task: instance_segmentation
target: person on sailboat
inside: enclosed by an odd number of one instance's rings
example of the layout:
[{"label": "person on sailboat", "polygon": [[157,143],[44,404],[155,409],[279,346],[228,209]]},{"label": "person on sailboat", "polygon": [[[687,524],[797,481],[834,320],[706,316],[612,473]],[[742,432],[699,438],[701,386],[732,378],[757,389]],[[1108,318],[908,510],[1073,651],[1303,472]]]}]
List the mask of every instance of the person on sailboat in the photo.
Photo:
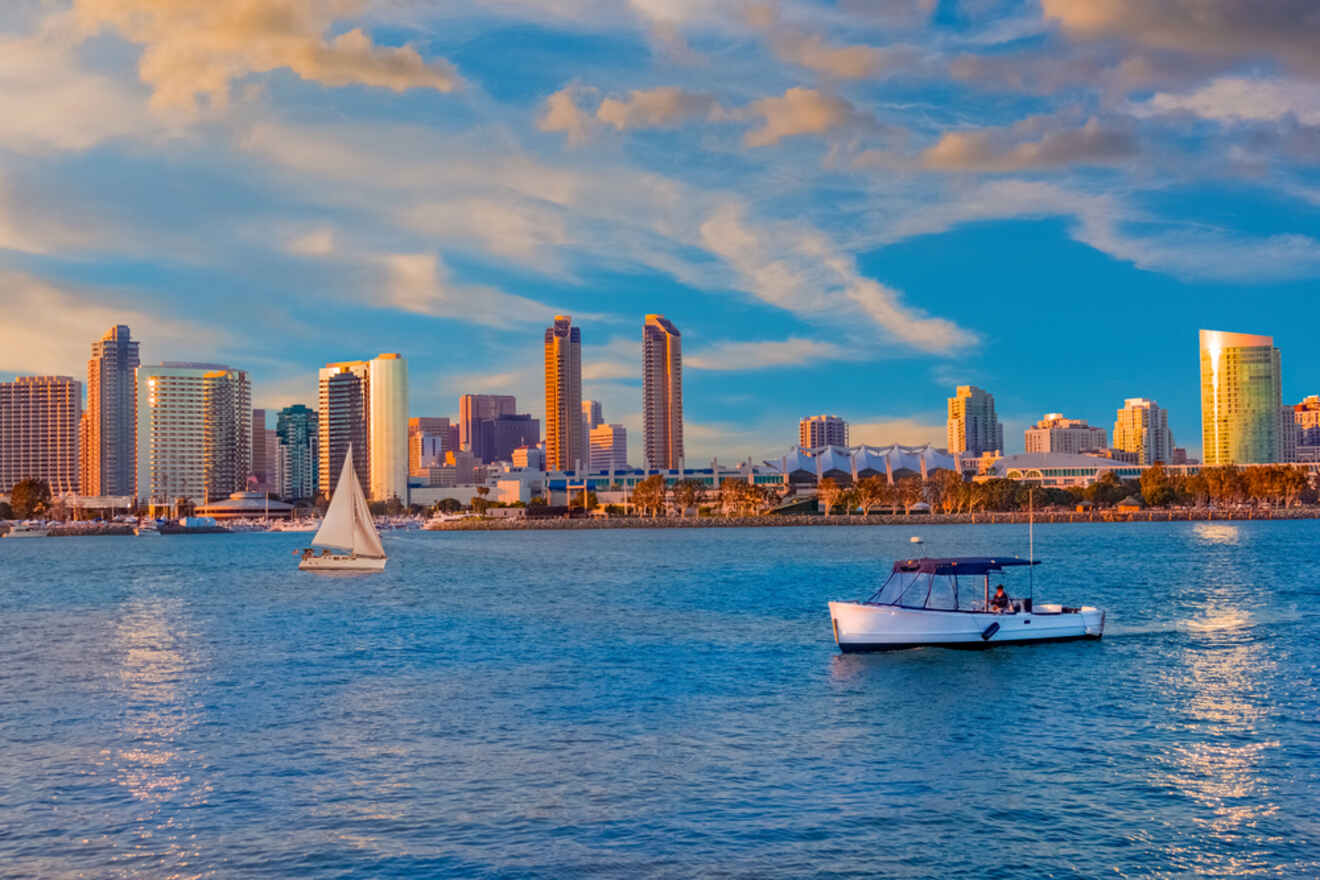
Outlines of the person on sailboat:
[{"label": "person on sailboat", "polygon": [[1010,597],[1006,594],[1003,584],[997,585],[995,594],[991,597],[990,604],[992,610],[996,613],[1003,613],[1012,609],[1012,603]]}]

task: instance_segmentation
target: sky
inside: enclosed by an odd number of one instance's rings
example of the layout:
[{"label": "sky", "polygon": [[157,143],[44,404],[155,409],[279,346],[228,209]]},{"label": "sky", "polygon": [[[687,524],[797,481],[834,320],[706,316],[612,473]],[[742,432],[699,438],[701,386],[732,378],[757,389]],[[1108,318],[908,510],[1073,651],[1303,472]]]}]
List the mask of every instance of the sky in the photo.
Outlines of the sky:
[{"label": "sky", "polygon": [[945,399],[962,383],[994,393],[1010,452],[1022,450],[1022,428],[1051,411],[1110,429],[1124,397],[1151,397],[1168,409],[1176,443],[1199,453],[1198,328],[1273,335],[1282,352],[1284,401],[1320,392],[1314,333],[1320,305],[1320,7],[1311,0],[982,0],[721,2],[709,0],[6,0],[0,26],[0,375],[85,374],[89,343],[120,322],[141,339],[143,361],[212,360],[251,372],[256,406],[313,403],[319,365],[397,350],[409,360],[412,415],[456,417],[460,393],[516,393],[521,409],[543,417],[542,336],[554,314],[569,313],[582,329],[584,393],[630,431],[631,459],[641,463],[641,329],[645,313],[664,313],[683,331],[687,459],[777,457],[795,442],[798,418],[828,411],[850,421],[853,442],[944,443]]}]

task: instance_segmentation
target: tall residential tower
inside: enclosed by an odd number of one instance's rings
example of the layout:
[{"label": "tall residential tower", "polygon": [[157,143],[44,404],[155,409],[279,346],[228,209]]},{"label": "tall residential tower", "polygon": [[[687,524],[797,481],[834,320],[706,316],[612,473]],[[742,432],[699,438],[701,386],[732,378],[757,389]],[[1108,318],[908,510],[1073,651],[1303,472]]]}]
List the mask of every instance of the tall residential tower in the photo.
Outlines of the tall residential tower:
[{"label": "tall residential tower", "polygon": [[33,376],[17,378],[14,382],[0,382],[0,491],[8,492],[15,484],[27,479],[38,479],[47,482],[53,496],[68,492],[79,493],[79,435],[82,401],[82,383],[68,376]]},{"label": "tall residential tower", "polygon": [[671,470],[679,468],[684,457],[681,332],[661,314],[646,315],[643,330],[643,398],[644,452],[647,467]]},{"label": "tall residential tower", "polygon": [[1004,448],[1002,424],[997,419],[993,395],[975,386],[958,386],[954,397],[948,399],[947,434],[948,452],[979,456],[988,452],[1002,452]]},{"label": "tall residential tower", "polygon": [[553,325],[545,330],[544,341],[546,438],[546,469],[552,471],[572,470],[580,464],[584,469],[588,463],[587,447],[582,432],[581,340],[580,328],[571,326],[571,316],[556,316]]},{"label": "tall residential tower", "polygon": [[1172,464],[1174,444],[1172,435],[1168,427],[1168,413],[1152,400],[1141,398],[1125,399],[1123,408],[1117,411],[1113,434],[1113,450],[1134,454],[1137,464],[1145,466],[1159,462]]},{"label": "tall residential tower", "polygon": [[142,501],[162,507],[181,497],[198,504],[227,497],[232,492],[244,490],[251,471],[251,390],[247,373],[221,365],[193,363],[168,362],[157,365],[144,365],[137,368],[137,454],[136,496]]},{"label": "tall residential tower", "polygon": [[136,476],[135,452],[136,402],[135,375],[140,362],[139,342],[131,339],[129,326],[118,325],[109,329],[102,339],[92,343],[87,372],[87,406],[84,425],[81,491],[84,495],[103,496],[133,495]]},{"label": "tall residential tower", "polygon": [[801,419],[799,425],[799,448],[810,449],[831,446],[845,447],[849,445],[849,432],[847,422],[840,417],[833,415],[818,415]]},{"label": "tall residential tower", "polygon": [[1280,353],[1269,336],[1203,330],[1199,332],[1201,374],[1203,460],[1207,466],[1275,462],[1281,457],[1280,419],[1282,410]]},{"label": "tall residential tower", "polygon": [[407,409],[408,393],[406,360],[397,353],[384,353],[369,361],[350,361],[329,363],[319,371],[319,490],[328,497],[332,494],[348,448],[352,446],[354,467],[361,486],[374,501],[397,498],[405,505],[408,501],[408,422]]}]

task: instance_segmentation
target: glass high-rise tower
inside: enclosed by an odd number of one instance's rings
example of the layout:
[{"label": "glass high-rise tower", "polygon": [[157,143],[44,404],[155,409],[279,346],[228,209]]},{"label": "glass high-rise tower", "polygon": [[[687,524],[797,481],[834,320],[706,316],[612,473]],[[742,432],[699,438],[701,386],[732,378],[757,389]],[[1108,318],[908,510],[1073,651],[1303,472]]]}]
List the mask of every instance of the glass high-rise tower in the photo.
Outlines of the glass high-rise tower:
[{"label": "glass high-rise tower", "polygon": [[1203,454],[1205,465],[1249,464],[1274,462],[1280,459],[1281,368],[1280,353],[1269,336],[1202,330],[1199,335],[1200,347]]},{"label": "glass high-rise tower", "polygon": [[588,464],[587,446],[583,435],[581,365],[581,341],[580,328],[571,326],[571,316],[556,316],[553,325],[545,331],[544,343],[546,432],[546,469],[550,471],[571,470],[579,466],[585,468]]},{"label": "glass high-rise tower", "polygon": [[648,468],[677,469],[684,457],[681,334],[672,322],[658,314],[646,315],[643,331],[643,398],[644,451]]}]

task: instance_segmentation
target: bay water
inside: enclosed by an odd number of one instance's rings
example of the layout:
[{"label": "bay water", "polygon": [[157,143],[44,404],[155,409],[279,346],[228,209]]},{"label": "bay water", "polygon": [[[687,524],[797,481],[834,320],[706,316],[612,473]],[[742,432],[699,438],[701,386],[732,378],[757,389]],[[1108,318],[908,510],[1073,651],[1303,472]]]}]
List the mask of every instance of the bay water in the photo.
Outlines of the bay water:
[{"label": "bay water", "polygon": [[[1318,522],[1291,522],[1038,525],[1035,600],[1099,604],[1109,612],[1103,641],[971,650],[922,649],[843,657],[832,642],[826,600],[864,597],[883,580],[896,556],[1027,554],[1023,526],[870,527],[385,534],[390,563],[382,575],[330,576],[295,571],[304,534],[0,540],[0,877],[942,877],[1320,877],[1320,626],[1315,611]],[[1020,572],[1007,581],[1014,596],[1028,589]]]}]

